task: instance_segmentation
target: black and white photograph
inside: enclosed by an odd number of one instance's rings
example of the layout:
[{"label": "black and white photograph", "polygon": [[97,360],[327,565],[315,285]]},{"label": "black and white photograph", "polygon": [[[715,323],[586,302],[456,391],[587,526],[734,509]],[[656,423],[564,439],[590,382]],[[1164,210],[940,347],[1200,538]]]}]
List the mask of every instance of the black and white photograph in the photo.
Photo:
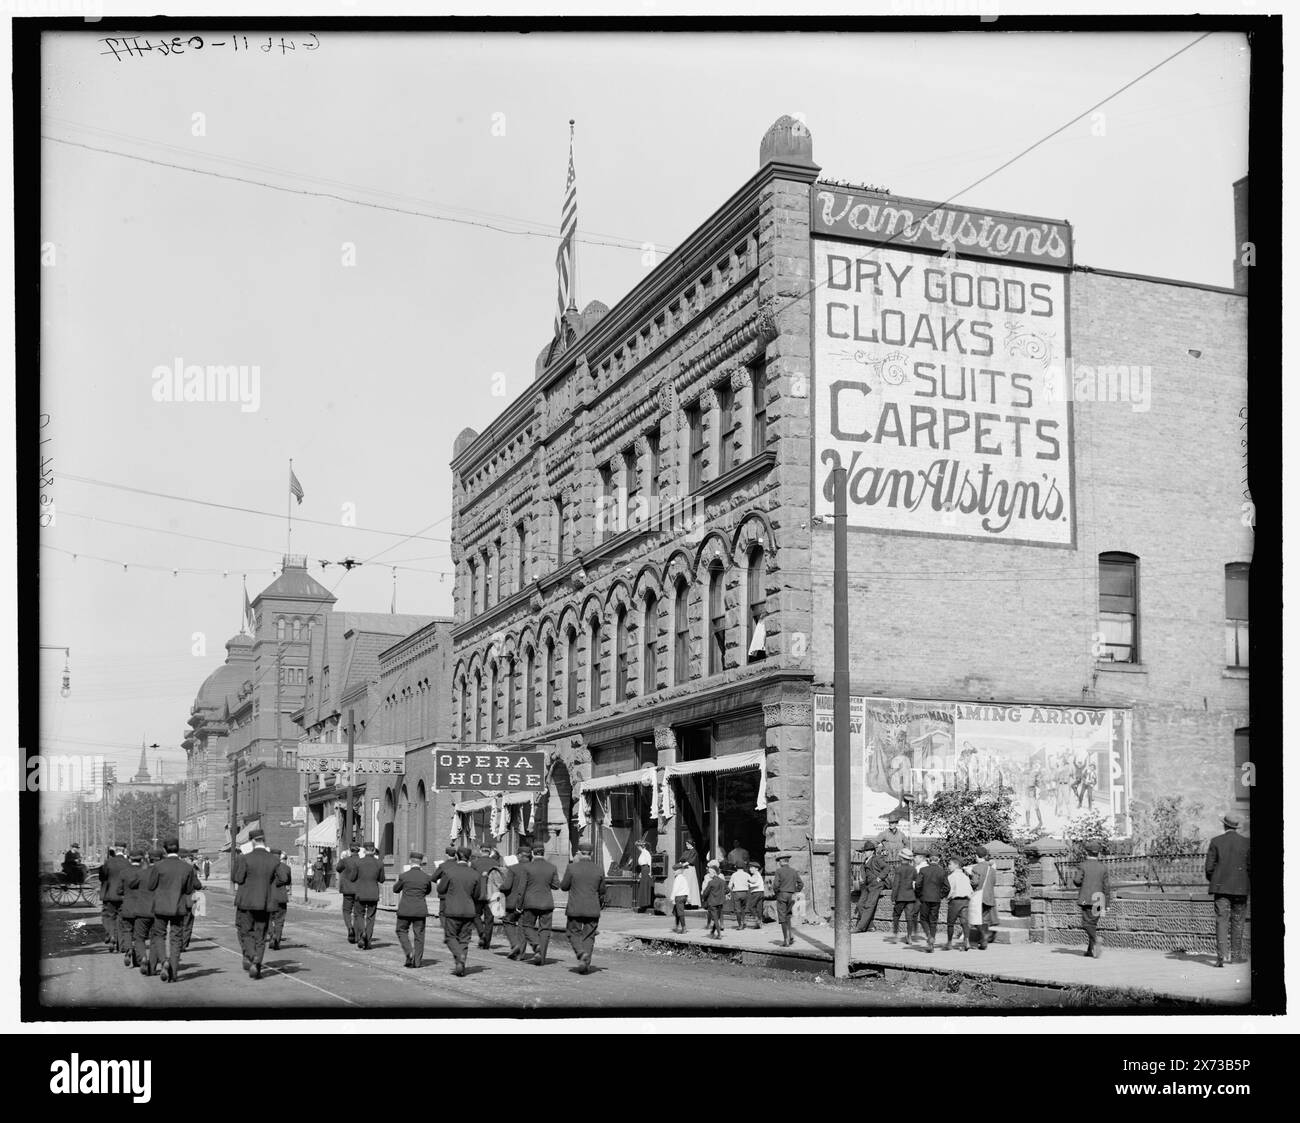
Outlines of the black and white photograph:
[{"label": "black and white photograph", "polygon": [[[14,1025],[99,1029],[130,1021],[154,1035],[294,1019],[328,1035],[479,1024],[488,1034],[626,1019],[629,1048],[646,1017],[709,1035],[796,1018],[821,1032],[964,1033],[992,1016],[1010,1033],[1076,1032],[1090,1020],[1150,1033],[1273,1032],[1285,1014],[1281,664],[1281,20],[1256,4],[1159,17],[1050,15],[973,2],[883,4],[825,19],[658,11],[550,13],[136,11],[58,4],[13,11],[16,579],[17,904]],[[1215,1081],[1213,1095],[1250,1094],[1251,1070],[1141,1067],[1123,1080]],[[36,1074],[52,1091],[108,1091],[96,1062],[70,1058]]]}]

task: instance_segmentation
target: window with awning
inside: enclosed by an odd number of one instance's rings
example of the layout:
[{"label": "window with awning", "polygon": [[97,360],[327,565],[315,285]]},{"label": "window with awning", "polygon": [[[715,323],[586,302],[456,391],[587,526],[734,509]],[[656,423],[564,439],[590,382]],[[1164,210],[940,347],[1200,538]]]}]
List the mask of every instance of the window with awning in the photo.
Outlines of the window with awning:
[{"label": "window with awning", "polygon": [[676,813],[675,799],[669,782],[672,778],[732,772],[752,768],[759,769],[758,786],[755,810],[765,810],[767,803],[766,799],[765,748],[759,747],[750,750],[697,760],[670,764],[664,768],[664,781],[661,791],[662,809],[661,813],[664,818],[669,818]]},{"label": "window with awning", "polygon": [[655,795],[656,783],[656,770],[651,764],[639,769],[619,773],[609,776],[580,781],[574,786],[578,828],[585,831],[592,816],[592,801],[599,793],[614,789],[644,786],[651,788],[652,815],[657,807]]},{"label": "window with awning", "polygon": [[535,807],[540,795],[527,792],[511,792],[464,801],[454,804],[449,837],[454,840],[460,836],[470,825],[475,814],[484,811],[491,811],[487,829],[493,838],[499,838],[507,833],[517,809],[526,804]]}]

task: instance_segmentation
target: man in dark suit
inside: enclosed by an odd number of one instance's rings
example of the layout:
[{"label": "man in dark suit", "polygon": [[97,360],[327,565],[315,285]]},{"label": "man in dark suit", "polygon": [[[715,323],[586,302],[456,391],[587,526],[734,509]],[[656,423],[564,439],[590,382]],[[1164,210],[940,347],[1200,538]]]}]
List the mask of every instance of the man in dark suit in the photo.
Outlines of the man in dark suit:
[{"label": "man in dark suit", "polygon": [[178,858],[179,842],[174,838],[167,838],[164,843],[165,857],[149,869],[144,887],[153,894],[153,914],[151,956],[153,963],[161,964],[161,977],[164,983],[174,981],[178,978],[183,939],[183,931],[188,899],[199,886],[192,866]]},{"label": "man in dark suit", "polygon": [[141,850],[134,850],[128,856],[128,864],[117,873],[115,880],[116,889],[123,895],[118,915],[119,929],[118,943],[124,951],[124,966],[131,967],[147,962],[147,952],[141,956],[137,951],[135,936],[136,917],[147,915],[152,921],[152,897],[145,888],[144,883],[147,871],[143,869],[144,855]]},{"label": "man in dark suit", "polygon": [[853,931],[861,932],[870,930],[889,870],[889,864],[882,850],[878,849],[875,841],[866,841],[865,846],[868,856],[864,862],[858,904],[858,921]]},{"label": "man in dark suit", "polygon": [[1207,853],[1205,870],[1215,907],[1217,967],[1223,967],[1226,963],[1244,963],[1243,947],[1244,923],[1250,883],[1250,857],[1248,840],[1237,833],[1241,820],[1230,814],[1223,817],[1225,832],[1211,840]]},{"label": "man in dark suit", "polygon": [[365,951],[371,947],[376,912],[381,893],[380,885],[385,879],[384,865],[376,855],[373,842],[367,841],[364,846],[362,855],[344,876],[348,877],[355,897],[355,904],[352,928],[358,944]]},{"label": "man in dark suit", "polygon": [[[184,928],[182,950],[187,951],[191,942],[196,914],[194,907],[193,896],[187,900],[186,920]],[[195,852],[187,851],[180,855],[195,871],[196,882],[201,882],[201,878]],[[162,852],[158,851],[158,858],[162,858]],[[155,860],[151,851],[150,860]]]},{"label": "man in dark suit", "polygon": [[916,872],[913,852],[907,847],[899,851],[898,860],[893,864],[890,876],[890,887],[893,904],[892,933],[892,941],[897,942],[900,916],[906,920],[906,942],[910,947],[917,923],[918,904],[915,889]]},{"label": "man in dark suit", "polygon": [[360,856],[360,846],[353,845],[348,853],[343,855],[334,870],[339,874],[339,886],[342,897],[342,908],[349,943],[357,943],[357,935],[354,930],[353,915],[355,904],[355,890],[350,876]]},{"label": "man in dark suit", "polygon": [[464,977],[470,934],[479,911],[480,897],[480,875],[469,866],[471,851],[467,846],[457,850],[457,861],[444,863],[440,868],[437,888],[441,903],[441,915],[445,941],[455,960],[454,975]]},{"label": "man in dark suit", "polygon": [[979,896],[981,903],[981,923],[972,933],[979,941],[977,945],[980,950],[986,950],[988,944],[996,942],[996,932],[991,931],[998,922],[996,902],[997,868],[991,861],[987,846],[981,844],[976,850],[978,860],[971,868],[971,880],[973,888]]},{"label": "man in dark suit", "polygon": [[741,845],[739,841],[734,841],[732,849],[726,855],[726,862],[731,866],[733,871],[737,868],[747,868],[749,863],[749,852]]},{"label": "man in dark suit", "polygon": [[1089,840],[1084,844],[1087,856],[1075,871],[1073,879],[1079,890],[1077,901],[1080,907],[1083,926],[1087,940],[1086,957],[1100,958],[1101,952],[1098,925],[1110,903],[1110,889],[1108,869],[1098,858],[1101,847],[1095,840]]},{"label": "man in dark suit", "polygon": [[522,930],[528,947],[537,949],[534,961],[537,965],[544,965],[552,929],[552,917],[554,909],[553,891],[559,888],[558,872],[555,866],[538,853],[524,868],[525,881],[522,900],[523,916]]},{"label": "man in dark suit", "polygon": [[248,836],[254,847],[250,853],[239,856],[232,878],[238,887],[235,899],[237,932],[239,937],[245,968],[253,979],[260,979],[270,913],[274,899],[274,890],[279,880],[279,859],[266,848],[264,832],[255,828]]},{"label": "man in dark suit", "polygon": [[126,858],[127,846],[120,842],[109,848],[99,871],[102,922],[105,930],[105,943],[115,951],[119,950],[119,911],[122,898],[116,886],[117,876],[130,865]]},{"label": "man in dark suit", "polygon": [[946,870],[932,855],[927,864],[916,872],[914,885],[919,903],[920,922],[925,933],[927,953],[933,953],[940,905],[949,892],[949,881]]},{"label": "man in dark suit", "polygon": [[605,903],[606,888],[604,874],[591,860],[593,846],[586,842],[579,844],[574,861],[569,864],[559,888],[568,893],[566,908],[566,928],[572,948],[578,960],[580,975],[589,973],[601,911]]},{"label": "man in dark suit", "polygon": [[479,849],[479,854],[471,860],[470,865],[480,877],[480,909],[475,921],[475,929],[478,935],[480,949],[489,950],[495,922],[490,908],[488,876],[492,870],[500,868],[501,863],[490,845],[482,845]]},{"label": "man in dark suit", "polygon": [[[398,898],[396,921],[396,932],[398,940],[405,954],[405,968],[421,968],[428,912],[427,899],[432,889],[434,882],[424,869],[424,854],[413,850],[409,855],[410,867],[398,876],[394,886],[394,893]],[[409,928],[414,946],[408,939]]]},{"label": "man in dark suit", "polygon": [[523,893],[526,882],[526,868],[531,860],[531,849],[522,846],[517,853],[517,862],[513,865],[505,865],[502,876],[501,889],[505,898],[505,913],[502,919],[502,926],[511,948],[508,959],[519,959],[524,952],[526,945],[520,929]]},{"label": "man in dark suit", "polygon": [[789,946],[793,945],[792,928],[792,912],[795,895],[803,890],[803,882],[799,875],[789,864],[792,856],[788,853],[777,854],[778,867],[773,879],[773,890],[777,904],[777,917],[782,933],[782,946]]},{"label": "man in dark suit", "polygon": [[284,851],[278,849],[271,852],[276,856],[278,863],[272,897],[272,906],[268,921],[268,937],[272,950],[279,950],[281,944],[292,882],[291,870],[285,859]]}]

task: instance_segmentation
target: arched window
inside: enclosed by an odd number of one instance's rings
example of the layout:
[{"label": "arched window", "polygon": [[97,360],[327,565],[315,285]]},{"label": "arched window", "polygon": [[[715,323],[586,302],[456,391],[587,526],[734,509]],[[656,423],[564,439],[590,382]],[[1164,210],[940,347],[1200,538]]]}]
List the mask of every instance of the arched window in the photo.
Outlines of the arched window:
[{"label": "arched window", "polygon": [[723,589],[724,574],[721,564],[715,564],[710,568],[708,593],[709,611],[709,642],[708,671],[710,675],[719,673],[723,670],[726,644],[726,622]]},{"label": "arched window", "polygon": [[615,702],[624,702],[627,696],[628,656],[627,646],[628,626],[626,610],[620,606],[616,612],[615,631]]},{"label": "arched window", "polygon": [[643,696],[654,692],[657,687],[656,653],[658,634],[658,619],[657,600],[653,591],[646,594],[642,639],[642,673],[643,677],[642,690]]},{"label": "arched window", "polygon": [[588,712],[594,711],[601,706],[603,687],[602,675],[601,642],[602,629],[599,619],[593,619],[590,624],[589,639],[589,683]]},{"label": "arched window", "polygon": [[298,641],[301,637],[302,623],[301,619],[295,618],[292,628],[292,637],[294,641]]},{"label": "arched window", "polygon": [[1099,554],[1099,630],[1101,638],[1101,650],[1098,658],[1105,661],[1139,663],[1138,594],[1138,559],[1135,555],[1117,552]]},{"label": "arched window", "polygon": [[480,743],[483,739],[482,671],[476,670],[474,678],[474,739]]},{"label": "arched window", "polygon": [[515,733],[515,679],[517,671],[517,659],[512,655],[508,661],[507,667],[506,690],[506,735]]},{"label": "arched window", "polygon": [[532,729],[536,723],[535,648],[528,646],[525,653],[525,678],[524,682],[525,700],[525,728]]},{"label": "arched window", "polygon": [[489,722],[490,736],[494,739],[499,735],[498,690],[498,664],[494,662],[491,669],[490,680],[489,711]]},{"label": "arched window", "polygon": [[463,676],[460,681],[461,730],[461,741],[468,741],[470,732],[469,698],[467,681]]},{"label": "arched window", "polygon": [[567,684],[567,699],[566,716],[571,716],[577,713],[578,683],[578,634],[576,628],[570,626],[567,636],[567,658],[566,662]]},{"label": "arched window", "polygon": [[549,723],[555,721],[558,701],[558,688],[555,645],[554,638],[547,638],[546,645],[545,681],[545,721]]},{"label": "arched window", "polygon": [[426,789],[423,779],[417,785],[415,830],[414,834],[415,848],[422,853],[428,853],[428,806]]},{"label": "arched window", "polygon": [[283,642],[285,638],[286,632],[285,621],[283,617],[276,617],[275,624],[276,636],[277,642]]},{"label": "arched window", "polygon": [[747,601],[748,605],[746,639],[747,658],[751,662],[765,657],[766,628],[764,620],[766,613],[766,585],[764,577],[764,552],[761,546],[754,546],[749,553],[747,573]]},{"label": "arched window", "polygon": [[1225,568],[1226,664],[1229,667],[1249,668],[1249,563],[1229,563]]},{"label": "arched window", "polygon": [[685,578],[679,578],[677,583],[674,607],[674,684],[681,685],[687,682],[689,673],[689,631],[687,598],[688,594],[688,586]]}]

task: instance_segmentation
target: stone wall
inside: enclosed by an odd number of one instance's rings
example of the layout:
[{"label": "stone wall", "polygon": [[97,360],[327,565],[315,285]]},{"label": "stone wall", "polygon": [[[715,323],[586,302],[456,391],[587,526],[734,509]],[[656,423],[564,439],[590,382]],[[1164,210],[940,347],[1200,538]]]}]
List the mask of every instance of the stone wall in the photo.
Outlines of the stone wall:
[{"label": "stone wall", "polygon": [[[1114,898],[1098,927],[1104,947],[1176,951],[1181,950],[1194,955],[1216,954],[1214,900],[1203,893],[1190,899]],[[1042,890],[1040,898],[1034,900],[1034,925],[1031,929],[1030,941],[1079,946],[1086,944],[1080,907],[1075,893],[1062,890]],[[1250,945],[1249,906],[1244,937],[1247,952]]]}]

